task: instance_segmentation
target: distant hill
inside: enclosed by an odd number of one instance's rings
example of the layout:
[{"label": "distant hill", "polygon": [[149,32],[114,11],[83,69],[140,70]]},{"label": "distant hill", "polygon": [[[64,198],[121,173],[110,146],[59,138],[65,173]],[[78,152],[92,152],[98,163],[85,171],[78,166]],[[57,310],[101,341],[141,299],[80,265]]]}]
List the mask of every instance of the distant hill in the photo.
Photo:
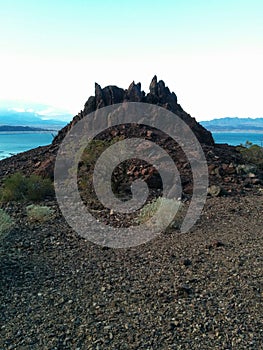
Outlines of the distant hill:
[{"label": "distant hill", "polygon": [[4,125],[0,125],[0,132],[34,132],[49,131],[57,131],[53,129],[45,129],[33,127],[26,126],[22,126]]},{"label": "distant hill", "polygon": [[232,132],[230,131],[237,132],[262,132],[263,134],[263,118],[254,118],[256,119],[249,118],[227,117],[223,118],[214,119],[209,121],[201,121],[200,124],[210,131],[213,132]]},{"label": "distant hill", "polygon": [[[50,119],[43,115],[38,114],[34,112],[24,111],[19,112],[11,109],[6,109],[0,108],[0,125],[19,126],[31,127],[49,129],[58,130],[65,126],[67,122],[60,119],[56,119],[55,117],[51,118]],[[68,117],[69,121],[72,117]]]}]

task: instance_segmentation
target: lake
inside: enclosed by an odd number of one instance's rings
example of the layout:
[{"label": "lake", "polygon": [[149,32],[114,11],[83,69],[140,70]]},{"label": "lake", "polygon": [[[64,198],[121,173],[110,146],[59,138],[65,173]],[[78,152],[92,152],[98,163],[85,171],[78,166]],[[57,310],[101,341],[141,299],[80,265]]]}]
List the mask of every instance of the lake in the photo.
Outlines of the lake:
[{"label": "lake", "polygon": [[31,149],[40,146],[44,146],[52,143],[53,137],[50,132],[4,132],[0,134],[0,160],[8,157],[14,154],[20,153]]},{"label": "lake", "polygon": [[216,143],[227,143],[230,145],[236,146],[241,144],[245,144],[246,141],[249,141],[253,143],[263,147],[263,133],[256,133],[230,132],[212,132],[213,137]]},{"label": "lake", "polygon": [[[54,138],[50,132],[4,132],[0,134],[0,160],[11,156],[11,155],[26,151],[36,147],[50,144]],[[229,133],[221,132],[214,132],[212,133],[216,143],[227,143],[231,145],[238,145],[243,144],[247,141],[263,146],[263,133],[243,133],[227,132]]]}]

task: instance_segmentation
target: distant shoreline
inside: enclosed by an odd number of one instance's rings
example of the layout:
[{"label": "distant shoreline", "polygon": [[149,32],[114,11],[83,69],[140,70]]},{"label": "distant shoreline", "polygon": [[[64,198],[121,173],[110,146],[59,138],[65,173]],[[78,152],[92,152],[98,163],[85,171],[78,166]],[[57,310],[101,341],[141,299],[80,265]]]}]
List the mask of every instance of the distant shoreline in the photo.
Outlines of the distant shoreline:
[{"label": "distant shoreline", "polygon": [[237,129],[233,130],[216,130],[206,129],[213,133],[246,133],[244,134],[248,133],[261,134],[263,135],[263,129],[261,130],[252,130],[254,129],[248,130]]},{"label": "distant shoreline", "polygon": [[57,130],[44,130],[42,131],[0,131],[0,135],[9,135],[20,134],[18,135],[23,134],[45,134],[56,133],[59,131]]},{"label": "distant shoreline", "polygon": [[0,125],[0,133],[5,132],[49,132],[58,131],[54,129],[47,129],[38,127],[34,127],[17,125]]},{"label": "distant shoreline", "polygon": [[204,121],[200,122],[201,125],[211,132],[218,135],[223,133],[234,134],[243,134],[241,133],[250,134],[255,134],[259,135],[263,134],[263,118],[256,118],[254,119],[250,118],[227,117],[223,118],[213,119],[209,121]]}]

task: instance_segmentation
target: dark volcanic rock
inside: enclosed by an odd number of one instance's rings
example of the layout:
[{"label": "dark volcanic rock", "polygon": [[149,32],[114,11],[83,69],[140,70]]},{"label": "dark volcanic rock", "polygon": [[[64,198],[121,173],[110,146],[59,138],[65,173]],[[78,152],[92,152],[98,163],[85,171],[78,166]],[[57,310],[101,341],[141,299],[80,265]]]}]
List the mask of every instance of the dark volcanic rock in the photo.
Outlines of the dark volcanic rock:
[{"label": "dark volcanic rock", "polygon": [[34,172],[34,174],[35,174],[44,178],[47,177],[53,179],[54,175],[54,168],[55,158],[53,155],[49,158],[47,159],[42,162],[40,162],[40,164]]},{"label": "dark volcanic rock", "polygon": [[[101,88],[99,84],[95,83],[95,95],[96,109],[98,109],[106,106],[115,104],[123,102],[124,98],[124,90],[115,86],[108,86],[103,89]],[[85,115],[87,111],[84,110]]]},{"label": "dark volcanic rock", "polygon": [[[158,105],[176,114],[190,127],[202,145],[207,160],[209,175],[210,189],[220,188],[220,195],[249,192],[253,187],[263,183],[263,174],[254,166],[245,161],[235,147],[226,145],[215,145],[211,134],[193,118],[185,112],[177,101],[177,96],[167,88],[162,80],[158,81],[156,75],[152,80],[147,94],[141,90],[141,84],[133,81],[126,91],[116,86],[108,86],[102,89],[99,84],[95,83],[95,96],[91,96],[84,105],[84,109],[66,126],[60,130],[50,146],[42,147],[17,155],[1,161],[0,179],[15,172],[20,171],[25,174],[30,174],[34,173],[46,177],[53,178],[55,160],[59,146],[69,130],[80,120],[85,116],[103,107],[124,102],[138,102]],[[121,137],[138,137],[152,141],[168,152],[173,159],[180,173],[184,194],[192,195],[193,181],[189,161],[179,146],[160,131],[143,126],[124,125],[120,127],[111,127],[98,137],[102,140],[110,140],[116,136]],[[119,167],[113,176],[118,184],[123,183],[124,187],[139,177],[149,184],[154,189],[159,188],[160,178],[154,167],[150,164],[146,165],[131,160],[126,169]],[[82,173],[87,170],[79,165]],[[248,175],[254,173],[254,177]]]},{"label": "dark volcanic rock", "polygon": [[130,85],[128,89],[124,90],[116,86],[108,86],[102,89],[99,84],[95,83],[95,96],[90,97],[85,104],[84,110],[75,117],[71,123],[62,129],[54,140],[53,145],[59,144],[66,134],[73,125],[84,116],[93,112],[100,108],[111,105],[121,103],[125,101],[134,102],[140,102],[144,103],[155,104],[169,110],[177,115],[187,124],[188,124],[200,142],[200,143],[211,146],[215,144],[211,133],[202,126],[193,118],[183,110],[181,106],[177,102],[177,97],[174,92],[170,92],[169,88],[165,86],[165,84],[162,80],[158,81],[156,76],[154,76],[149,87],[150,92],[146,95],[144,91],[141,91],[141,84],[133,82]]},{"label": "dark volcanic rock", "polygon": [[130,85],[125,95],[125,99],[129,101],[136,102],[141,102],[143,99],[145,95],[144,91],[141,91],[141,84],[139,83],[137,84],[133,81]]}]

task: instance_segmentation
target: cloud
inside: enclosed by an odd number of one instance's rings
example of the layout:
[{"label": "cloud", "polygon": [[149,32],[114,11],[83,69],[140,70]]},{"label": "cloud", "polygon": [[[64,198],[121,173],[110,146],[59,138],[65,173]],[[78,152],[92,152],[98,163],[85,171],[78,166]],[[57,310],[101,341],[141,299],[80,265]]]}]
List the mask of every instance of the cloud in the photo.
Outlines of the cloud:
[{"label": "cloud", "polygon": [[26,111],[24,108],[8,108],[9,111],[13,111],[17,112],[22,113]]}]

